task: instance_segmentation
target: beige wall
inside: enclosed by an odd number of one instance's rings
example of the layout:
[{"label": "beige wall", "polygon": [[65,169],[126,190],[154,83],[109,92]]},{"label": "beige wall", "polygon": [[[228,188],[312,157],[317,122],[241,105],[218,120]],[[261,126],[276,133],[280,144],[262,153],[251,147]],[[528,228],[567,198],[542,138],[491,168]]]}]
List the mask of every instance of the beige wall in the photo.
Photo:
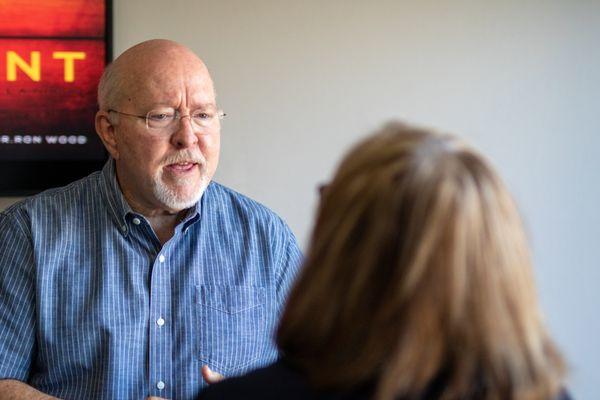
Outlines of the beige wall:
[{"label": "beige wall", "polygon": [[389,118],[402,118],[460,133],[484,151],[499,168],[519,202],[532,237],[541,296],[552,331],[566,352],[572,367],[572,387],[577,399],[600,398],[595,378],[600,357],[600,320],[597,309],[600,302],[599,236],[600,172],[600,120],[597,115],[600,102],[600,1],[514,1],[452,1],[250,0],[196,1],[174,0],[114,0],[114,46],[117,55],[130,45],[149,38],[161,37],[179,40],[201,54],[213,73],[221,104],[229,115],[223,125],[223,152],[216,179],[267,204],[283,216],[304,244],[308,237],[316,197],[315,186],[328,179],[340,155],[357,139]]}]

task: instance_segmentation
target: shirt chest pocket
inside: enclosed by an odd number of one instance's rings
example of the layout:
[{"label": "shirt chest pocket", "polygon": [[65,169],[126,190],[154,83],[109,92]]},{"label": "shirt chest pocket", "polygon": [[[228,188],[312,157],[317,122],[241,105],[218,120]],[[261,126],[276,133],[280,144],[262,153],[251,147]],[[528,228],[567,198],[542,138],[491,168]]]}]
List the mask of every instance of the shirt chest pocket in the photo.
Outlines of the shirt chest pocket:
[{"label": "shirt chest pocket", "polygon": [[271,340],[271,334],[267,321],[266,289],[261,287],[222,285],[201,285],[196,287],[196,295],[197,330],[195,339],[199,344],[199,354],[200,360],[224,374],[234,374],[247,367],[260,358]]}]

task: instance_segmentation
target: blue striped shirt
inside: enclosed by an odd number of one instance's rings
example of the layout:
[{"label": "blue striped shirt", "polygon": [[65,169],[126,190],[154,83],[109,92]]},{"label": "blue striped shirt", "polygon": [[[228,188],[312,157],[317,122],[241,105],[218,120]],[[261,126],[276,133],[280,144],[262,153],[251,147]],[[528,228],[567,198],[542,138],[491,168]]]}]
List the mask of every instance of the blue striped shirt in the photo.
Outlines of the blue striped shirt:
[{"label": "blue striped shirt", "polygon": [[131,209],[118,188],[112,159],[104,169],[66,187],[50,190],[16,204],[0,214],[0,378],[20,380],[48,394],[67,399],[140,399],[150,396],[178,399],[194,399],[205,385],[201,376],[201,367],[205,364],[226,376],[234,376],[271,362],[278,356],[273,340],[273,331],[287,292],[296,273],[301,257],[295,238],[284,222],[264,206],[214,182],[209,185],[200,201],[176,227],[174,236],[162,246],[145,218]]}]

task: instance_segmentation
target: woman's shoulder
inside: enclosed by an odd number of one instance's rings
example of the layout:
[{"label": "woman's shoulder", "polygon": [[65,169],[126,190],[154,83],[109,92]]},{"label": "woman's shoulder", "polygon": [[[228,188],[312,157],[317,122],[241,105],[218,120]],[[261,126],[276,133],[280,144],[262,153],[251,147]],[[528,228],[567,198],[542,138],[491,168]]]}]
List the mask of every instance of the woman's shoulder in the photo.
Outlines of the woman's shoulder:
[{"label": "woman's shoulder", "polygon": [[573,399],[567,391],[563,389],[555,399],[556,400],[573,400]]},{"label": "woman's shoulder", "polygon": [[199,400],[232,399],[278,399],[282,398],[291,399],[308,399],[315,398],[313,393],[301,374],[281,360],[272,364],[254,371],[242,376],[229,378],[216,384],[211,385],[201,393]]},{"label": "woman's shoulder", "polygon": [[273,400],[277,399],[296,400],[364,400],[372,397],[372,388],[371,384],[365,384],[350,390],[344,391],[333,390],[329,391],[321,391],[313,389],[303,373],[284,360],[280,360],[268,366],[251,372],[243,376],[230,378],[209,387],[200,395],[199,400],[236,399],[248,399]]}]

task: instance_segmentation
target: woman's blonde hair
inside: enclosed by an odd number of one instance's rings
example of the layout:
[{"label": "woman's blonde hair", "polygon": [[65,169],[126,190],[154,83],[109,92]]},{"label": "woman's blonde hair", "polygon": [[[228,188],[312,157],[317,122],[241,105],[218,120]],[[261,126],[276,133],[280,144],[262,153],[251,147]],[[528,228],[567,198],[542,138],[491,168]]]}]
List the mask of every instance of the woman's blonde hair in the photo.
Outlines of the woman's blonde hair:
[{"label": "woman's blonde hair", "polygon": [[481,156],[456,138],[394,122],[360,143],[344,158],[333,180],[323,193],[304,268],[290,296],[278,330],[277,341],[286,358],[304,372],[315,387],[345,389],[371,383],[377,399],[433,397],[448,399],[549,399],[559,390],[564,373],[562,358],[544,328],[537,301],[527,240],[514,202],[498,176]]}]

